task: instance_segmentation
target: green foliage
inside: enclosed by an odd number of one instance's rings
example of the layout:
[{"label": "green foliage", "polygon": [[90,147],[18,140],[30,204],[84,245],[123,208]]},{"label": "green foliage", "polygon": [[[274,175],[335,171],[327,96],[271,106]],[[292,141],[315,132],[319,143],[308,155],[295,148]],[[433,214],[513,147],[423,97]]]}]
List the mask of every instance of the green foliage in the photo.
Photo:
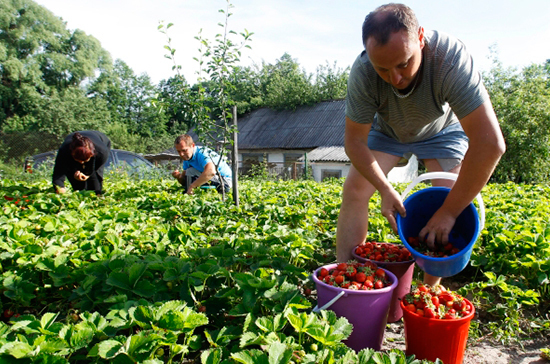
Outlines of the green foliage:
[{"label": "green foliage", "polygon": [[550,188],[546,185],[524,185],[508,183],[501,185],[488,185],[483,192],[486,205],[486,227],[482,234],[482,239],[472,253],[470,264],[477,269],[481,276],[476,276],[463,289],[464,294],[468,293],[473,295],[476,308],[485,312],[489,322],[485,328],[495,339],[505,342],[516,340],[527,334],[549,332],[550,323],[545,315],[549,308],[550,296],[550,225],[548,219],[550,211]]},{"label": "green foliage", "polygon": [[507,149],[493,175],[493,180],[500,182],[512,181],[519,183],[536,183],[546,181],[550,178],[550,60],[540,65],[533,64],[518,72],[514,69],[504,69],[499,61],[494,60],[494,65],[490,72],[484,75],[484,79],[489,92],[506,141]]},{"label": "green foliage", "polygon": [[[341,199],[342,181],[241,181],[241,207],[222,201],[218,195],[206,192],[191,196],[184,194],[172,179],[135,180],[107,174],[105,182],[106,192],[102,197],[87,193],[52,194],[49,179],[24,184],[4,177],[0,183],[0,289],[2,293],[0,308],[20,315],[0,324],[1,359],[21,357],[56,355],[71,361],[116,360],[159,360],[163,362],[190,360],[231,360],[248,363],[287,357],[290,352],[298,363],[337,361],[345,357],[352,363],[417,363],[399,353],[378,353],[368,350],[356,354],[342,344],[350,329],[346,320],[338,319],[329,311],[311,313],[316,298],[304,295],[303,288],[310,285],[309,276],[317,266],[333,262],[336,225]],[[488,185],[483,193],[487,206],[486,228],[472,254],[471,267],[453,279],[468,281],[461,292],[472,298],[479,316],[472,324],[472,329],[501,341],[521,340],[527,335],[546,335],[550,332],[548,285],[549,262],[548,186],[514,185]],[[398,240],[384,229],[385,222],[379,211],[373,208],[368,238],[379,240]],[[375,195],[373,207],[379,203],[379,196]]]},{"label": "green foliage", "polygon": [[312,313],[313,302],[300,292],[314,266],[330,260],[341,184],[324,185],[309,181],[287,182],[243,183],[243,208],[221,201],[217,194],[186,195],[169,179],[137,181],[106,175],[106,192],[102,197],[87,192],[58,195],[52,193],[47,180],[24,185],[4,178],[0,183],[0,194],[15,200],[0,199],[0,266],[1,310],[14,313],[0,324],[0,360],[46,361],[56,357],[59,362],[153,362],[164,363],[200,360],[207,362],[233,361],[251,363],[266,361],[285,362],[292,357],[295,362],[341,362],[378,363],[389,359],[393,363],[419,363],[399,352],[379,353],[367,349],[357,354],[341,343],[351,333],[351,324],[329,311]]},{"label": "green foliage", "polygon": [[110,68],[110,59],[97,40],[79,30],[71,32],[66,29],[64,23],[43,7],[29,0],[3,0],[0,18],[0,96],[2,100],[2,107],[0,111],[0,130],[7,132],[15,130],[40,130],[56,134],[63,133],[90,125],[102,124],[101,106],[90,103],[79,86],[85,81],[94,76],[96,71]]}]

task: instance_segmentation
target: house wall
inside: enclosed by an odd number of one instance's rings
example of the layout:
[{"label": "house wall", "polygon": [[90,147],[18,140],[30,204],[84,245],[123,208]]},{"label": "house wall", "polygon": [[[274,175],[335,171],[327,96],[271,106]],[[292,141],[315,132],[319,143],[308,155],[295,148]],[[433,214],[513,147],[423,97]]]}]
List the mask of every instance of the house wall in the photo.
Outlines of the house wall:
[{"label": "house wall", "polygon": [[[418,176],[418,161],[414,155],[406,166],[394,168],[388,175],[388,181],[395,183],[401,183],[410,182]],[[323,170],[330,172],[331,171],[340,171],[342,177],[348,177],[350,167],[350,163],[322,163],[317,162],[309,164],[311,165],[314,180],[318,182],[322,180]]]},{"label": "house wall", "polygon": [[[418,161],[414,155],[406,166],[394,168],[388,175],[388,181],[395,183],[404,183],[409,182],[418,176]],[[350,167],[350,163],[334,163],[312,162],[309,164],[311,165],[314,180],[320,182],[322,179],[323,170],[332,171],[341,171],[341,177],[347,177]],[[303,153],[303,151],[296,150],[298,151],[278,151],[270,152],[272,151],[258,152],[258,153],[267,155],[267,162],[272,163],[282,163],[285,161],[284,156],[285,153]],[[239,167],[242,167],[242,153],[239,153]],[[247,151],[243,151],[244,155],[248,153]],[[257,153],[255,151],[250,153]]]}]

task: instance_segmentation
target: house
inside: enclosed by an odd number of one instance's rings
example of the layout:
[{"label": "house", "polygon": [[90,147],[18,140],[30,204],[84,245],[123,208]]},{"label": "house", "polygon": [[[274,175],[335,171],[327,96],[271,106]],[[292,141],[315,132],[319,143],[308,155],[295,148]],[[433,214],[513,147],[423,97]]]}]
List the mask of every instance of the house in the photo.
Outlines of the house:
[{"label": "house", "polygon": [[[302,106],[293,111],[287,110],[280,111],[264,108],[253,111],[238,120],[238,131],[239,167],[246,170],[256,163],[266,162],[270,169],[281,175],[296,177],[302,173],[306,165],[311,168],[314,178],[317,182],[330,177],[347,177],[351,163],[344,150],[345,108],[345,100],[333,100],[318,103],[310,106]],[[406,165],[395,168],[388,174],[388,179],[392,182],[409,182],[417,176],[418,162],[414,156]]]}]

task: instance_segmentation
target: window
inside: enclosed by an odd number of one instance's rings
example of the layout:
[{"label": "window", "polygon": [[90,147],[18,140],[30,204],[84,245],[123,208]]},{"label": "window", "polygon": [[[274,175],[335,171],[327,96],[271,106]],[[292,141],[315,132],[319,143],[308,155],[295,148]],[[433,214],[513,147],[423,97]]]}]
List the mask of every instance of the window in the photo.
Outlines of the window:
[{"label": "window", "polygon": [[262,162],[264,159],[264,155],[260,153],[244,153],[243,152],[242,157],[243,164],[246,163]]},{"label": "window", "polygon": [[321,172],[321,180],[324,180],[330,178],[341,178],[342,176],[342,171],[340,170],[332,170],[322,169]]},{"label": "window", "polygon": [[299,158],[303,156],[303,154],[297,153],[285,153],[284,156],[284,160],[285,166],[291,166],[296,162],[297,162]]}]

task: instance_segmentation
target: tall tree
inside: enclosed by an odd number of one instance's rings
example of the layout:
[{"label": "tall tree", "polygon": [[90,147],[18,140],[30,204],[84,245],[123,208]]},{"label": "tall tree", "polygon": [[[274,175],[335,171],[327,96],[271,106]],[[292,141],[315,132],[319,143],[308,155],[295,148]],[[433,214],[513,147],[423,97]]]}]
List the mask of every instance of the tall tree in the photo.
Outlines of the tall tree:
[{"label": "tall tree", "polygon": [[[91,105],[80,86],[87,80],[94,77],[96,72],[108,69],[111,65],[110,57],[95,38],[79,30],[68,31],[64,22],[45,8],[29,0],[0,0],[0,87],[0,97],[2,101],[0,111],[0,130],[7,131],[13,129],[46,130],[54,134],[63,134],[86,125],[100,125],[101,107],[94,111],[97,105]],[[66,109],[69,114],[63,116],[53,109],[59,110]],[[60,123],[60,118],[65,121]]]},{"label": "tall tree", "polygon": [[328,100],[341,99],[346,96],[347,88],[347,83],[349,76],[350,67],[343,69],[337,66],[336,61],[332,66],[327,63],[323,65],[318,66],[316,74],[316,78],[314,86],[316,93],[317,101],[324,101]]},{"label": "tall tree", "polygon": [[316,101],[315,94],[312,84],[312,75],[301,69],[298,62],[286,53],[273,65],[269,65],[263,64],[261,76],[262,89],[264,97],[265,106],[274,109],[294,109],[298,106],[305,104],[310,104]]},{"label": "tall tree", "polygon": [[533,64],[523,68],[520,72],[513,68],[504,69],[499,61],[495,58],[490,72],[484,75],[486,85],[489,92],[507,144],[507,149],[493,175],[493,179],[500,182],[511,181],[528,183],[549,181],[550,175],[550,60],[543,64]]},{"label": "tall tree", "polygon": [[105,72],[96,79],[89,87],[89,95],[95,98],[101,98],[106,101],[115,121],[125,124],[129,132],[135,134],[145,137],[153,137],[163,136],[166,131],[166,115],[153,106],[152,102],[155,98],[159,88],[152,84],[148,74],[135,75],[134,71],[123,61],[118,58],[115,62],[112,72]]}]

